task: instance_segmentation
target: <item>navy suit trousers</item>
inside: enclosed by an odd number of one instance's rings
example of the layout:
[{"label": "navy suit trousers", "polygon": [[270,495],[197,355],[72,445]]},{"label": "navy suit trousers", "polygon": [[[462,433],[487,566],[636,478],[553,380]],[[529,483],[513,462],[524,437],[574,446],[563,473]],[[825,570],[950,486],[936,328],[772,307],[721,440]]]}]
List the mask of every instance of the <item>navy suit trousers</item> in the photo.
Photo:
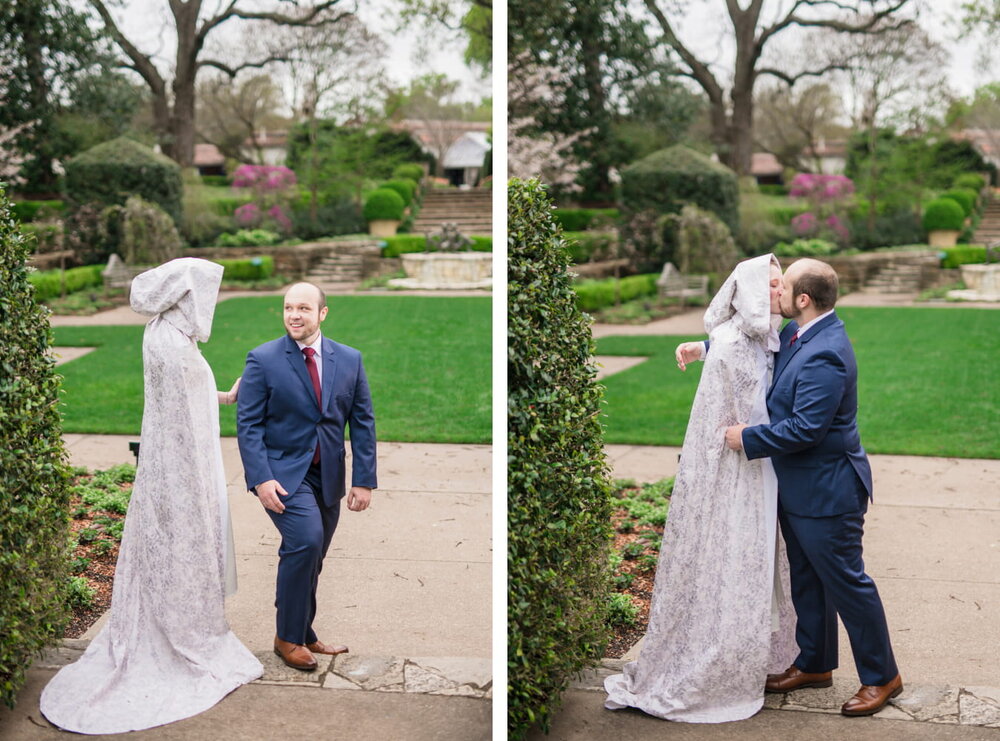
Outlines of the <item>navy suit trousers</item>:
[{"label": "navy suit trousers", "polygon": [[280,514],[266,510],[282,537],[279,553],[276,593],[276,632],[279,639],[298,644],[308,644],[318,640],[311,626],[316,613],[316,589],[324,560],[339,519],[340,499],[336,499],[331,507],[323,505],[320,464],[313,464],[298,489],[286,497],[279,496],[286,509]]},{"label": "navy suit trousers", "polygon": [[886,685],[899,673],[891,647],[884,609],[875,584],[865,572],[862,556],[864,510],[828,517],[802,517],[785,512],[779,505],[779,521],[786,544],[790,571],[792,599],[797,614],[796,637],[800,652],[794,663],[802,672],[819,673],[837,669],[839,659],[837,617],[839,613],[848,635],[861,683],[867,685]]}]

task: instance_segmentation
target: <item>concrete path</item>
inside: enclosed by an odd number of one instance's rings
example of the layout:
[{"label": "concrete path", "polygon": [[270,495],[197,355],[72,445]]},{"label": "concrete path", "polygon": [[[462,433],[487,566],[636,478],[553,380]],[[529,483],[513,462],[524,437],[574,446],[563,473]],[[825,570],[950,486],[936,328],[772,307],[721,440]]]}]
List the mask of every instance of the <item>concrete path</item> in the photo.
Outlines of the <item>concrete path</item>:
[{"label": "concrete path", "polygon": [[[1000,460],[971,460],[901,456],[871,456],[876,498],[866,518],[865,551],[866,568],[878,584],[886,609],[893,645],[906,690],[874,719],[846,719],[839,716],[839,706],[854,693],[859,685],[845,632],[840,628],[840,664],[833,689],[799,691],[787,697],[769,695],[766,710],[746,721],[716,727],[667,723],[634,711],[612,713],[603,709],[602,677],[619,672],[624,661],[606,659],[600,668],[585,673],[573,686],[555,720],[551,739],[561,741],[623,737],[637,740],[670,737],[708,739],[772,739],[802,730],[809,737],[872,739],[1000,738],[1000,609]],[[614,476],[648,483],[676,473],[679,447],[611,445],[606,447]],[[632,648],[627,658],[638,656],[638,647]]]},{"label": "concrete path", "polygon": [[[223,438],[222,444],[236,548],[239,591],[227,600],[226,613],[234,633],[265,663],[264,678],[238,690],[206,714],[142,734],[152,738],[311,739],[342,724],[354,738],[486,740],[491,734],[491,451],[489,446],[379,443],[379,487],[366,513],[344,512],[321,575],[315,627],[322,640],[350,645],[350,655],[323,658],[318,672],[307,674],[286,668],[270,651],[274,633],[274,587],[279,536],[260,504],[246,491],[235,438]],[[68,641],[35,663],[14,712],[0,708],[0,739],[54,738],[57,733],[38,713],[37,696],[56,668],[75,659],[103,624],[104,617],[79,641]],[[131,436],[65,435],[71,464],[97,469],[134,460],[127,447]]]}]

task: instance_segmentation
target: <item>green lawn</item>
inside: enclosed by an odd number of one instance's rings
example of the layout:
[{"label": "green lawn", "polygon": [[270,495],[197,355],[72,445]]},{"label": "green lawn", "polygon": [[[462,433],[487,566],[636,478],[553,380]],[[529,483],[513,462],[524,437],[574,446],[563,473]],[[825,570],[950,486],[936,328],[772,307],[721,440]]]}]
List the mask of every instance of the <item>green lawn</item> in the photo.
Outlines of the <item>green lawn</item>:
[{"label": "green lawn", "polygon": [[[379,440],[396,441],[489,443],[491,424],[490,303],[488,297],[347,296],[330,299],[330,313],[323,325],[325,336],[362,350],[373,396]],[[59,367],[64,377],[64,432],[77,433],[139,434],[143,402],[141,344],[144,327],[59,327],[54,330],[56,346],[98,346],[99,350]],[[220,389],[227,389],[241,373],[248,350],[283,333],[280,296],[228,299],[217,307],[211,341],[201,348],[215,374]],[[235,435],[235,407],[221,407],[222,435]]]},{"label": "green lawn", "polygon": [[[859,422],[863,443],[870,453],[946,456],[968,458],[1000,458],[1000,310],[928,308],[843,308],[838,310],[856,350],[859,368]],[[599,355],[649,355],[648,361],[606,379],[607,441],[611,443],[681,445],[702,364],[695,363],[683,374],[676,367],[672,353],[679,342],[704,337],[617,337],[600,338],[597,347]]]}]

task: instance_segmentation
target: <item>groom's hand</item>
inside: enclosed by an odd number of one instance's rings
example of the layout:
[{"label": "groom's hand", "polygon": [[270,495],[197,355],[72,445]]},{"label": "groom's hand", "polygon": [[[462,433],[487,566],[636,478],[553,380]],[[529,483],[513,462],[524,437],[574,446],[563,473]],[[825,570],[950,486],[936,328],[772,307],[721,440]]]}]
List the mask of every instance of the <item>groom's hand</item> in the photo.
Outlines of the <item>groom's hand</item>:
[{"label": "groom's hand", "polygon": [[283,488],[277,480],[270,480],[260,484],[256,487],[256,491],[261,504],[267,509],[279,514],[283,512],[285,508],[284,504],[280,500],[279,496],[288,496],[288,493]]},{"label": "groom's hand", "polygon": [[742,438],[742,431],[749,425],[743,424],[731,426],[726,429],[725,436],[725,440],[728,447],[735,451],[739,451],[743,449]]},{"label": "groom's hand", "polygon": [[362,511],[368,508],[372,495],[372,489],[367,487],[352,486],[348,495],[348,509],[352,511]]}]

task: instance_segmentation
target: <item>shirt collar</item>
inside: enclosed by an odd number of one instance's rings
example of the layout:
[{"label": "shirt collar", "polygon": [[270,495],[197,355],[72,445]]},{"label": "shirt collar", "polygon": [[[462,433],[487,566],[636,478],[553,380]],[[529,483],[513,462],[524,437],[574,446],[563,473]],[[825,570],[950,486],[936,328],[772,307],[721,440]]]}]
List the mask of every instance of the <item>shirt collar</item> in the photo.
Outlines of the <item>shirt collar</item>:
[{"label": "shirt collar", "polygon": [[306,347],[312,347],[318,356],[321,356],[322,345],[323,337],[321,332],[314,343],[310,345],[306,345],[306,344],[299,341],[295,341],[300,351],[302,351]]},{"label": "shirt collar", "polygon": [[804,325],[800,326],[797,331],[797,336],[800,338],[812,327],[826,317],[834,313],[834,309],[830,309],[830,310],[818,316]]}]

